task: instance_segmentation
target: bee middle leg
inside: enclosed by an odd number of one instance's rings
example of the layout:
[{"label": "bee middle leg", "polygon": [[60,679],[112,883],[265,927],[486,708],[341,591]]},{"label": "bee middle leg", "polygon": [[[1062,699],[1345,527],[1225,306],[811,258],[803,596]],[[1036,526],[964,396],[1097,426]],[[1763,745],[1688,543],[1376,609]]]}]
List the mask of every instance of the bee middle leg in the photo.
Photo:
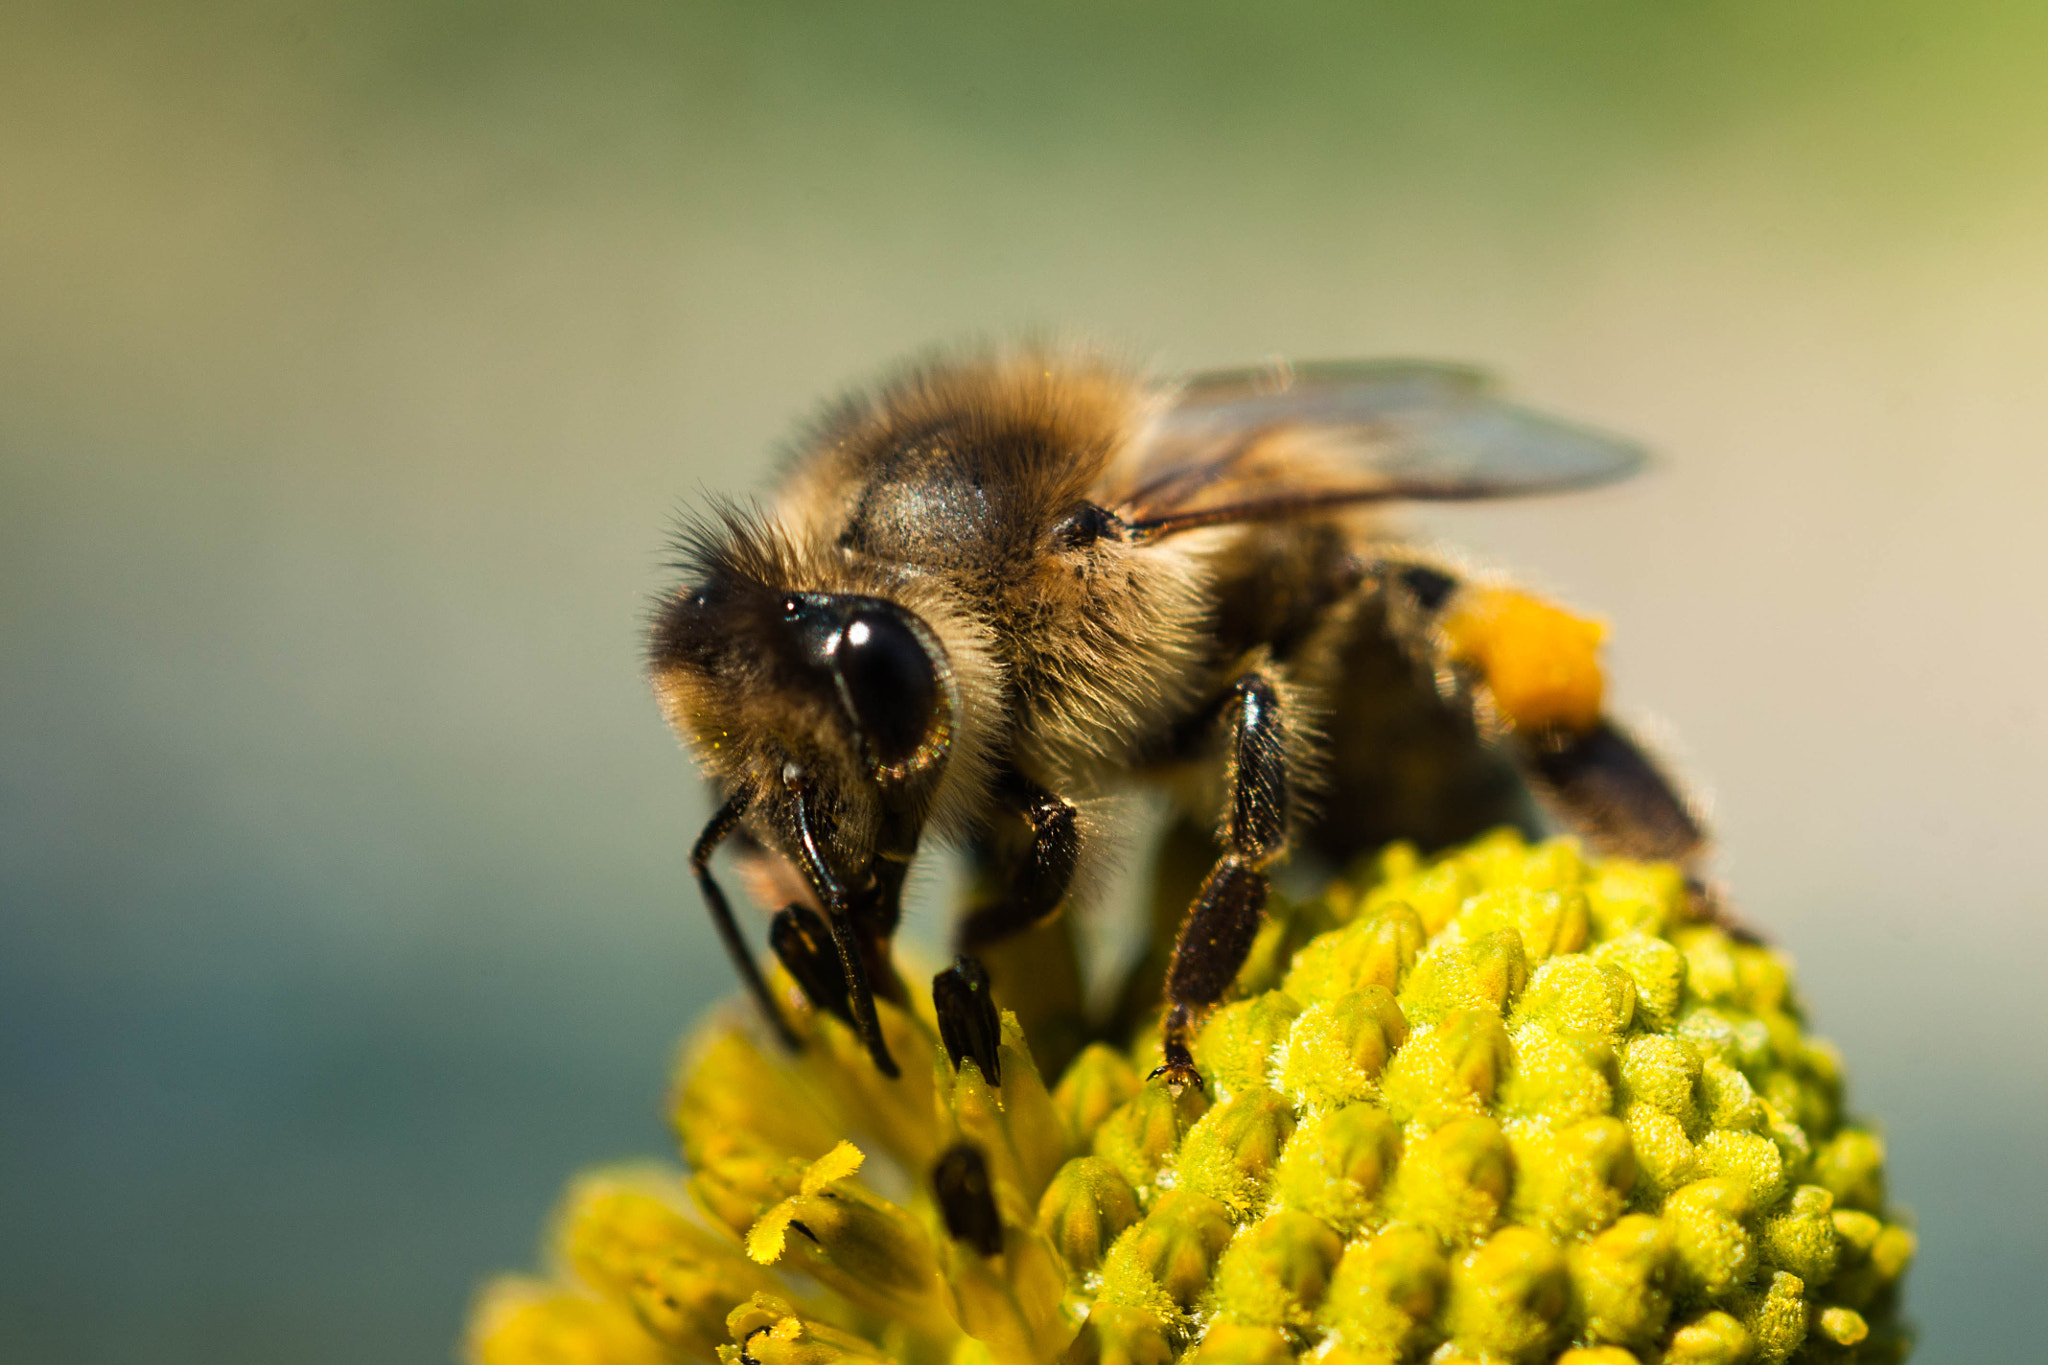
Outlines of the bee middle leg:
[{"label": "bee middle leg", "polygon": [[977,888],[974,907],[955,926],[955,952],[986,970],[991,998],[1016,1013],[1041,1071],[1054,1075],[1089,1037],[1083,972],[1072,917],[1061,913],[1076,872],[1082,843],[1078,811],[1072,803],[1012,770],[999,774],[993,791],[998,815],[970,847]]},{"label": "bee middle leg", "polygon": [[1228,766],[1229,809],[1223,826],[1224,850],[1211,869],[1179,930],[1167,974],[1162,1065],[1152,1073],[1175,1088],[1203,1085],[1188,1044],[1197,1017],[1221,1000],[1241,968],[1261,924],[1268,888],[1266,870],[1285,848],[1290,803],[1285,732],[1274,679],[1255,671],[1239,679],[1232,690],[1233,733]]}]

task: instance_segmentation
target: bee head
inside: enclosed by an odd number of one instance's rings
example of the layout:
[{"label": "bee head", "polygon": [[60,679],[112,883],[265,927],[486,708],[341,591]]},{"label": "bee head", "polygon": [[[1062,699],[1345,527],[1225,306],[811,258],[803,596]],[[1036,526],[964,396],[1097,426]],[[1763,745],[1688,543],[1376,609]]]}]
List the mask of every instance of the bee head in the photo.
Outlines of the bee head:
[{"label": "bee head", "polygon": [[883,827],[895,816],[926,810],[955,743],[960,703],[954,673],[940,637],[916,611],[876,592],[830,591],[790,584],[807,576],[802,565],[750,554],[730,523],[723,538],[693,547],[692,583],[661,603],[653,623],[650,657],[654,688],[668,719],[723,789],[757,793],[756,820],[787,849],[797,842],[790,797],[799,787],[831,834],[836,863],[852,877],[872,859]]}]

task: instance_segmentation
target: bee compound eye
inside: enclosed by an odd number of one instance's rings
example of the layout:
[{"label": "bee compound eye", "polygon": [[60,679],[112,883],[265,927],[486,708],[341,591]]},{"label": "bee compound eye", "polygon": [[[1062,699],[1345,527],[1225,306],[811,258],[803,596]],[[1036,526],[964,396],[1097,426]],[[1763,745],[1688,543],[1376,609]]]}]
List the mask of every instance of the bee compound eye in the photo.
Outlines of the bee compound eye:
[{"label": "bee compound eye", "polygon": [[940,686],[933,658],[911,627],[891,612],[871,609],[857,612],[846,621],[833,654],[833,666],[841,696],[874,759],[884,766],[898,766],[912,758],[931,731],[940,700]]}]

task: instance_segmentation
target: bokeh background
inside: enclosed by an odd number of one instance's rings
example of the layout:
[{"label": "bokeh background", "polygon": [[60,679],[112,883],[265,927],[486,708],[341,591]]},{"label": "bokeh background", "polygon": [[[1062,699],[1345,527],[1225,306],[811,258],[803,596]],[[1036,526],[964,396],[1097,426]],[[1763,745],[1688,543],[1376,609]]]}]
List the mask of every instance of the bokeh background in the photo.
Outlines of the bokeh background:
[{"label": "bokeh background", "polygon": [[672,514],[707,491],[754,488],[794,414],[908,349],[1035,326],[1065,329],[1177,367],[1291,356],[1419,354],[1485,362],[1537,402],[1646,439],[1662,463],[1636,484],[1570,500],[1431,513],[1422,526],[1606,615],[1623,709],[1661,721],[1716,802],[1724,863],[1749,911],[1797,954],[1818,1024],[1847,1051],[1861,1105],[1888,1120],[1895,1186],[1924,1235],[1909,1294],[1930,1363],[2031,1357],[2048,1269],[2048,1069],[2042,1061],[2048,541],[2048,9],[1987,1],[1520,5],[934,4],[93,3],[0,2],[0,1357],[27,1362],[443,1362],[479,1277],[527,1262],[559,1180],[580,1163],[666,1149],[657,1104],[674,1038],[729,985],[683,863],[705,799],[642,690],[637,636]]}]

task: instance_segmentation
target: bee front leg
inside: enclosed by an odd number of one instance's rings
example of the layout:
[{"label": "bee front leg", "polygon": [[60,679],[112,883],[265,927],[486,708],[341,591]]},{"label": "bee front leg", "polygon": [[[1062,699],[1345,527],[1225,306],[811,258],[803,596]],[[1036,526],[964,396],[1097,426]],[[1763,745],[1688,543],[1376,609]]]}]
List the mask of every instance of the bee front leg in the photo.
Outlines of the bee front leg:
[{"label": "bee front leg", "polygon": [[697,840],[690,855],[690,865],[718,933],[741,978],[781,1042],[793,1052],[801,1043],[774,999],[735,920],[726,897],[710,870],[710,862],[719,844],[734,833],[753,799],[753,789],[742,787],[719,809]]},{"label": "bee front leg", "polygon": [[806,875],[825,910],[825,923],[838,956],[853,1022],[881,1074],[893,1079],[901,1074],[884,1041],[875,1004],[875,993],[867,966],[867,956],[855,918],[853,899],[833,871],[823,854],[811,808],[811,791],[799,781],[790,782],[793,816],[799,840],[795,849]]},{"label": "bee front leg", "polygon": [[1011,871],[1008,885],[999,899],[968,914],[956,931],[959,951],[966,954],[1028,930],[1048,918],[1064,900],[1077,864],[1080,846],[1076,807],[1071,803],[1012,770],[999,781],[996,796],[1029,826],[1031,838],[1023,857]]},{"label": "bee front leg", "polygon": [[1211,869],[1179,931],[1167,975],[1162,1065],[1152,1073],[1174,1088],[1203,1085],[1189,1049],[1189,1037],[1198,1016],[1221,1000],[1243,964],[1262,921],[1268,886],[1265,869],[1284,852],[1290,802],[1285,734],[1275,681],[1256,671],[1239,679],[1232,689],[1233,730],[1227,778],[1230,804],[1223,831],[1225,851]]},{"label": "bee front leg", "polygon": [[[899,1005],[906,1004],[902,984],[890,959],[890,945],[901,917],[902,888],[919,841],[916,823],[898,820],[886,825],[873,862],[871,886],[851,902],[850,915],[853,936],[873,995]],[[857,1028],[848,981],[839,961],[837,940],[828,922],[807,904],[799,901],[787,904],[771,921],[769,940],[772,951],[813,1007],[831,1014],[849,1026]]]}]

